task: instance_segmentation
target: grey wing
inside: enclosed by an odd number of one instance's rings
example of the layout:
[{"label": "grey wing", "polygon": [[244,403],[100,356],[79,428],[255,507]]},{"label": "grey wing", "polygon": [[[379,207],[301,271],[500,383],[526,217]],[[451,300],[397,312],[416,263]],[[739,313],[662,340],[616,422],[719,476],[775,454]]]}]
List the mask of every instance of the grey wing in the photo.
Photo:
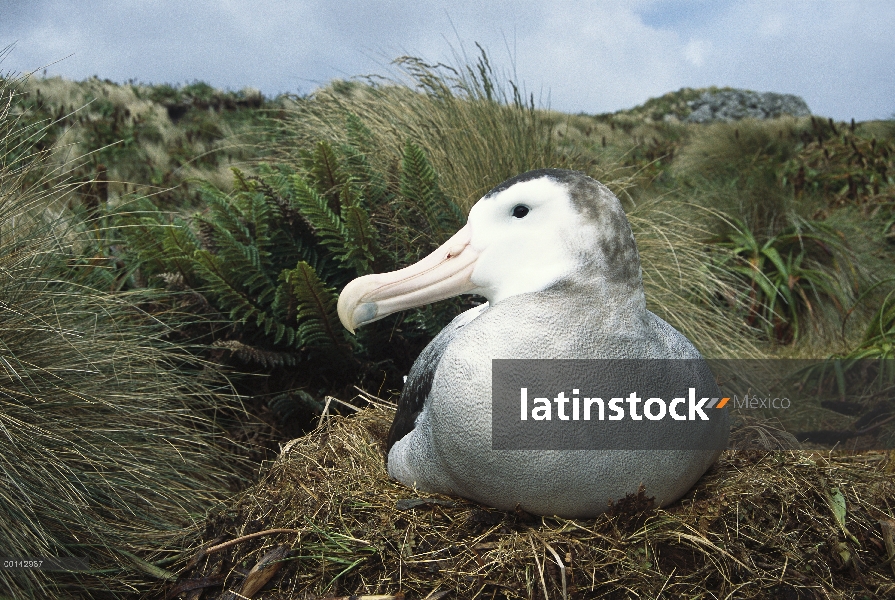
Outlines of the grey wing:
[{"label": "grey wing", "polygon": [[653,313],[648,311],[650,318],[650,328],[657,337],[659,343],[649,347],[658,355],[654,358],[672,358],[695,359],[702,358],[702,356],[689,339],[682,334],[668,323]]},{"label": "grey wing", "polygon": [[426,347],[417,359],[412,367],[398,402],[397,410],[388,435],[386,453],[388,453],[393,445],[414,429],[418,417],[431,390],[434,374],[443,354],[461,328],[473,320],[489,307],[486,303],[464,312],[453,319]]}]

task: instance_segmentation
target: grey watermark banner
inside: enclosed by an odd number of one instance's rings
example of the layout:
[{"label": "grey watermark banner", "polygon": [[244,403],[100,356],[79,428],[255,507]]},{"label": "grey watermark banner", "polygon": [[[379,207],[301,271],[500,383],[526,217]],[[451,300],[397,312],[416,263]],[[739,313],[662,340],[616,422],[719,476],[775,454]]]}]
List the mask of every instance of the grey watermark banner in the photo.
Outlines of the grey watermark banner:
[{"label": "grey watermark banner", "polygon": [[775,427],[794,436],[798,442],[815,446],[862,450],[895,448],[895,361],[764,360],[616,359],[594,360],[525,359],[492,361],[492,445],[493,449],[593,450],[721,450],[728,447],[728,428],[773,421]]}]

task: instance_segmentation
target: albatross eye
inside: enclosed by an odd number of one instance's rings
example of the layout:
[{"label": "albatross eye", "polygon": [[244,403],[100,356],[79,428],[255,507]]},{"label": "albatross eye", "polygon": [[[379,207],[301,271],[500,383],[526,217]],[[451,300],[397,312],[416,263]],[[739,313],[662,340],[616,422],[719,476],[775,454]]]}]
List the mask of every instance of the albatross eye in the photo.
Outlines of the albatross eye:
[{"label": "albatross eye", "polygon": [[522,205],[518,205],[513,208],[512,216],[520,219],[524,217],[528,214],[530,209],[526,206]]}]

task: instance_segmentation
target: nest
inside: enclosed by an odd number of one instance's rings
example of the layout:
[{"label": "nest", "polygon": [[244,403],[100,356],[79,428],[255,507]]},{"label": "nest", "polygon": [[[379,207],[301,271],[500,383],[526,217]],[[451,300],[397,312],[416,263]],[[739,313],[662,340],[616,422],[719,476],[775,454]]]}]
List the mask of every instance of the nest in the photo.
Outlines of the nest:
[{"label": "nest", "polygon": [[392,413],[373,407],[350,417],[332,416],[315,431],[286,445],[259,483],[206,523],[206,543],[180,571],[180,580],[164,589],[165,598],[342,598],[355,594],[384,599],[491,598],[630,598],[645,597],[830,598],[891,597],[895,592],[895,544],[892,539],[895,498],[895,451],[849,455],[803,451],[728,450],[684,498],[663,509],[654,508],[643,490],[616,503],[600,518],[571,520],[500,511],[463,499],[417,492],[387,478],[383,448]]}]

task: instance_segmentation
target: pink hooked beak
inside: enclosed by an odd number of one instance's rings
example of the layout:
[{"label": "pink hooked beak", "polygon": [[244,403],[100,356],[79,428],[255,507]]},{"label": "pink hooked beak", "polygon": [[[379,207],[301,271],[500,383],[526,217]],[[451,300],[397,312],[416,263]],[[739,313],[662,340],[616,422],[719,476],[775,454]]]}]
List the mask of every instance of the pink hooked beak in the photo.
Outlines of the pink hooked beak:
[{"label": "pink hooked beak", "polygon": [[398,311],[412,308],[455,296],[476,289],[470,278],[479,255],[470,245],[471,227],[467,224],[431,254],[411,266],[388,273],[366,275],[352,281],[343,289],[338,301],[338,314],[343,325],[353,333],[357,327],[378,320]]}]

